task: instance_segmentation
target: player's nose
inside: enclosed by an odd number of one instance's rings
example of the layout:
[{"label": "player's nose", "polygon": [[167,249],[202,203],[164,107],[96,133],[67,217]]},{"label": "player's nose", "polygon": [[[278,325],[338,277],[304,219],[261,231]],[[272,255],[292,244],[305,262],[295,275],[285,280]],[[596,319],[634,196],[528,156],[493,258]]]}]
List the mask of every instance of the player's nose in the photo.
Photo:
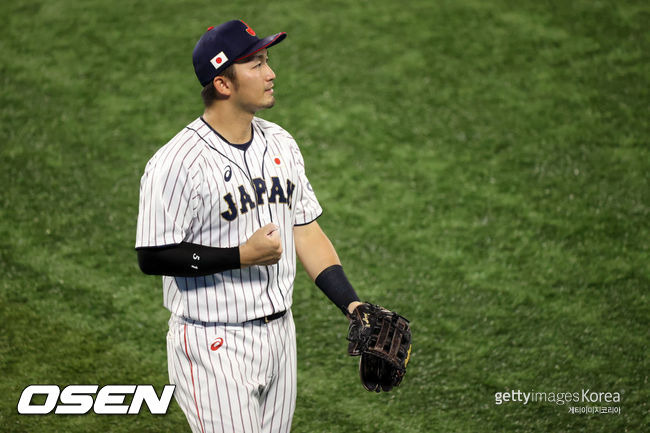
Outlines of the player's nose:
[{"label": "player's nose", "polygon": [[272,68],[267,64],[266,67],[267,68],[266,75],[266,79],[269,81],[275,80],[276,76]]}]

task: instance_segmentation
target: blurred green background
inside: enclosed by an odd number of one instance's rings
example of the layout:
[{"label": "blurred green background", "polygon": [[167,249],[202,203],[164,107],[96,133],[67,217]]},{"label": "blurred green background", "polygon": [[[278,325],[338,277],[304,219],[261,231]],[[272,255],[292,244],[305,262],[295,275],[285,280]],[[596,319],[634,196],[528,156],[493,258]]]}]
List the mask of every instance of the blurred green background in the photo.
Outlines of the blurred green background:
[{"label": "blurred green background", "polygon": [[[185,419],[175,401],[166,416],[62,416],[20,416],[15,409],[21,392],[28,384],[154,384],[159,392],[168,381],[165,346],[167,312],[162,306],[161,279],[139,273],[134,248],[140,175],[152,154],[203,110],[191,62],[193,45],[208,26],[240,17],[263,36],[285,30],[289,38],[269,52],[276,75],[276,107],[258,114],[285,127],[300,143],[311,182],[326,213],[318,220],[335,245],[360,296],[398,311],[413,321],[414,348],[410,368],[400,388],[384,395],[365,392],[359,382],[355,359],[345,356],[347,321],[299,269],[293,296],[298,342],[298,396],[293,432],[641,432],[648,426],[649,235],[649,5],[642,1],[297,1],[228,3],[196,1],[18,1],[0,4],[0,272],[0,432],[190,432]],[[579,392],[583,389],[621,393],[620,414],[569,414],[569,406],[545,402],[495,404],[495,393],[511,391]]]}]

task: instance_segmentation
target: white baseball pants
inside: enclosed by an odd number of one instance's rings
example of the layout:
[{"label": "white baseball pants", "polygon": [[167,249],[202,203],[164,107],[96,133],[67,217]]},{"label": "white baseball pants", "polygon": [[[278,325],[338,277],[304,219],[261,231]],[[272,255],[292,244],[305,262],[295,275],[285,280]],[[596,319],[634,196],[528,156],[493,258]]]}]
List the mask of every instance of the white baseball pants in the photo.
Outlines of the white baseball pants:
[{"label": "white baseball pants", "polygon": [[267,323],[259,320],[236,324],[196,322],[173,315],[170,319],[167,340],[169,382],[176,385],[175,396],[194,433],[221,432],[272,433],[289,432],[295,407],[296,393],[296,349],[295,328],[291,310],[282,317]]}]

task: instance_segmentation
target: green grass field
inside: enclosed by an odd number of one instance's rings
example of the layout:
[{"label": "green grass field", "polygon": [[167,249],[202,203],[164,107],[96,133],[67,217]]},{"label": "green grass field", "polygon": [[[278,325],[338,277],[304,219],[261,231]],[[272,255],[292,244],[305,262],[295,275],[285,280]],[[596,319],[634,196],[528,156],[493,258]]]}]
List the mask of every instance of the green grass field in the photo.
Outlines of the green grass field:
[{"label": "green grass field", "polygon": [[[140,274],[134,251],[139,179],[150,155],[203,110],[190,58],[195,41],[209,25],[241,17],[261,35],[287,30],[287,40],[270,51],[276,82],[276,108],[258,114],[285,127],[300,143],[310,179],[325,211],[319,221],[335,245],[360,296],[398,311],[413,321],[414,348],[410,368],[400,389],[383,395],[365,392],[359,382],[355,359],[345,356],[347,322],[300,268],[294,291],[294,312],[298,335],[298,402],[293,424],[294,432],[643,432],[649,424],[649,207],[650,6],[644,1],[357,1],[280,0],[275,2],[127,1],[21,0],[0,5],[0,272],[0,432],[190,432],[183,414],[174,401],[167,415],[111,416],[20,416],[16,408],[22,389],[31,384],[154,384],[159,391],[168,380],[165,345],[168,312],[162,307],[161,279]],[[495,393],[508,391],[577,392],[584,390],[621,393],[620,403],[582,403],[577,406],[617,406],[621,414],[570,414],[572,404],[495,402]]]}]

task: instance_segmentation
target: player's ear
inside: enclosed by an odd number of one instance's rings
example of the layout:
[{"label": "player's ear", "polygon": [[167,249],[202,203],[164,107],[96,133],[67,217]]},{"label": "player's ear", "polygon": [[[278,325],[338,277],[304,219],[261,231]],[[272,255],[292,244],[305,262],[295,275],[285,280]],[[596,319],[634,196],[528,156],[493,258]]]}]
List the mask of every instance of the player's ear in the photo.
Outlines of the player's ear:
[{"label": "player's ear", "polygon": [[213,79],[213,85],[218,95],[225,96],[230,96],[232,92],[233,88],[233,82],[229,79],[223,76],[219,75]]}]

